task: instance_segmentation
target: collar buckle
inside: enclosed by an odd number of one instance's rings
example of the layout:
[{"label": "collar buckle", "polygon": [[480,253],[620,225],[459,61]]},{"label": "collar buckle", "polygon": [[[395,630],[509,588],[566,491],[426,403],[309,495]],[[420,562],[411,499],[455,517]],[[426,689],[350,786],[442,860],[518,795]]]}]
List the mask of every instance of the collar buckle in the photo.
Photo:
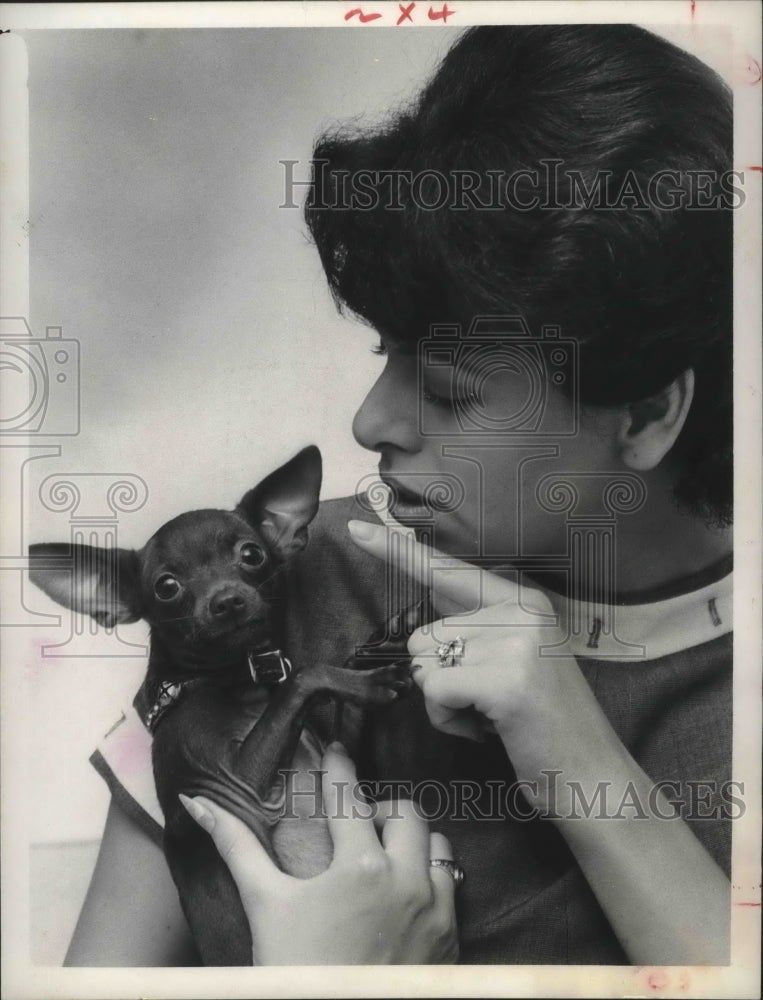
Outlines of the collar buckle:
[{"label": "collar buckle", "polygon": [[262,683],[269,686],[281,685],[291,676],[293,669],[291,662],[279,648],[260,653],[248,652],[247,659],[250,673],[253,683]]}]

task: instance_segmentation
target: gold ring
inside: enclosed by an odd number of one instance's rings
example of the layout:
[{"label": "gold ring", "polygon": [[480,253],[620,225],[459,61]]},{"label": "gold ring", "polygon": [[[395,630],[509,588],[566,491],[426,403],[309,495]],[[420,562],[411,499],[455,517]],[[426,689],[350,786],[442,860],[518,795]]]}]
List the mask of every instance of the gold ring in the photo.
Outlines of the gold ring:
[{"label": "gold ring", "polygon": [[450,859],[436,858],[429,861],[430,867],[440,868],[446,871],[453,879],[457,887],[465,881],[465,872],[456,862]]}]

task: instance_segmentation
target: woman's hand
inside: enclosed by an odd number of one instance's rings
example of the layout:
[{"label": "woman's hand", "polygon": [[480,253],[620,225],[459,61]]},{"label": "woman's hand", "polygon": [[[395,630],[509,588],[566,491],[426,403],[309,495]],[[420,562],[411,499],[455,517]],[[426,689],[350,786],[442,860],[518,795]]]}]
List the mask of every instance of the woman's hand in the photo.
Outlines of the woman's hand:
[{"label": "woman's hand", "polygon": [[441,834],[429,833],[428,826],[407,801],[395,802],[395,813],[383,823],[381,841],[374,825],[371,806],[357,792],[355,767],[340,745],[333,743],[324,756],[323,799],[334,849],[333,862],[325,872],[311,879],[297,879],[278,870],[260,843],[241,821],[205,798],[181,799],[191,815],[210,834],[237,884],[252,932],[254,965],[435,964],[454,963],[458,954],[454,901],[455,880],[441,868],[430,867],[430,858],[452,859],[451,847]]},{"label": "woman's hand", "polygon": [[[564,806],[557,798],[564,784],[548,780],[547,772],[562,767],[584,785],[599,780],[601,762],[619,754],[623,749],[588,685],[573,654],[567,649],[550,601],[542,591],[527,588],[450,557],[417,542],[411,530],[395,524],[389,527],[364,523],[361,535],[352,524],[353,539],[367,552],[394,564],[431,588],[438,609],[459,612],[414,631],[407,644],[415,666],[414,680],[423,692],[429,719],[437,729],[455,735],[480,739],[486,727],[498,733],[532,804],[544,811]],[[456,667],[443,667],[436,654],[437,643],[464,637],[465,651]],[[398,534],[395,545],[390,543],[390,533]]]},{"label": "woman's hand", "polygon": [[[390,561],[431,588],[439,611],[461,610],[461,616],[446,618],[411,634],[408,647],[418,668],[413,676],[423,691],[430,720],[440,730],[463,736],[476,736],[474,709],[499,733],[529,802],[557,824],[631,961],[635,964],[721,964],[728,961],[730,899],[728,879],[617,737],[559,632],[547,598],[539,591],[519,589],[517,585],[419,544],[410,530],[394,525],[388,528],[362,522],[362,529],[350,527],[355,541],[370,554]],[[642,812],[613,818],[575,812],[575,791],[591,803],[600,788],[606,788],[617,803],[629,795],[642,804]],[[441,664],[435,652],[436,644],[460,635],[466,639],[463,657],[453,669]],[[554,656],[542,655],[542,647],[554,646]],[[390,531],[404,536],[390,545]]]}]

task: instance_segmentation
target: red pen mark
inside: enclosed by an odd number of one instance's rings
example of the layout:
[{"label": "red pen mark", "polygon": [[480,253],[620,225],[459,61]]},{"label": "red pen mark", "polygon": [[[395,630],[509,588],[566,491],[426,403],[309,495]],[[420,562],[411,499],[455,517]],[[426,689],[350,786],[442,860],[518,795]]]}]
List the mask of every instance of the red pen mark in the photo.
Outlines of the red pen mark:
[{"label": "red pen mark", "polygon": [[763,74],[760,63],[750,55],[746,55],[745,78],[747,83],[752,86],[756,85],[761,82]]},{"label": "red pen mark", "polygon": [[447,23],[447,18],[457,12],[448,8],[447,3],[445,3],[440,12],[435,12],[431,6],[429,7],[428,14],[428,18],[433,21],[437,20],[441,20],[445,23]]},{"label": "red pen mark", "polygon": [[120,733],[118,737],[114,738],[111,747],[112,760],[115,771],[121,775],[130,776],[140,775],[142,769],[145,765],[145,755],[147,744],[151,742],[148,731],[136,730]]},{"label": "red pen mark", "polygon": [[647,979],[648,986],[653,990],[663,990],[668,984],[668,977],[666,973],[662,971],[652,972]]},{"label": "red pen mark", "polygon": [[398,4],[401,13],[395,25],[399,25],[405,21],[409,21],[413,24],[413,20],[411,14],[416,5],[415,0],[406,6],[402,4]]},{"label": "red pen mark", "polygon": [[738,902],[734,905],[742,907],[760,907],[762,903],[758,902]]},{"label": "red pen mark", "polygon": [[373,13],[365,14],[362,10],[362,8],[355,8],[344,14],[344,20],[348,21],[352,18],[357,16],[359,21],[362,23],[366,23],[377,19],[381,17],[381,13],[371,12]]},{"label": "red pen mark", "polygon": [[690,4],[691,16],[691,20],[693,21],[695,16],[696,4],[696,0],[691,0]]},{"label": "red pen mark", "polygon": [[763,173],[763,166],[757,165],[751,165],[753,166],[748,166],[746,169],[757,172]]}]

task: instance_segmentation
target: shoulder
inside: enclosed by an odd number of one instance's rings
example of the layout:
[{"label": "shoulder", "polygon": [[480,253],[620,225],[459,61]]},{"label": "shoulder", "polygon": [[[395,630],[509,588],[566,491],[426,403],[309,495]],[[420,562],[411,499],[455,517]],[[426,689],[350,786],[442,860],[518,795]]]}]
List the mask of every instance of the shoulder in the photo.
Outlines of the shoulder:
[{"label": "shoulder", "polygon": [[378,519],[365,504],[362,497],[349,496],[322,501],[319,505],[319,509],[309,529],[309,543],[302,557],[308,559],[312,556],[330,550],[337,554],[342,553],[349,559],[375,561],[360,549],[352,542],[347,527],[348,521],[352,519],[378,523]]},{"label": "shoulder", "polygon": [[292,598],[302,598],[306,604],[320,603],[325,609],[344,604],[369,604],[369,610],[373,610],[384,587],[386,566],[356,546],[351,539],[346,523],[352,519],[375,521],[375,517],[354,496],[323,501],[310,527],[308,546],[290,564],[287,573],[289,591]]},{"label": "shoulder", "polygon": [[307,657],[327,657],[329,662],[340,663],[384,621],[395,611],[417,600],[415,588],[405,576],[399,580],[386,563],[369,555],[354,544],[347,529],[347,521],[354,519],[377,523],[376,516],[354,496],[323,501],[310,528],[308,546],[290,564],[287,571],[287,634],[290,649]]},{"label": "shoulder", "polygon": [[152,739],[134,707],[130,706],[124,709],[120,718],[103,738],[90,758],[92,764],[107,784],[113,799],[128,816],[157,844],[161,843],[164,819],[156,794],[153,776],[152,759]]}]

